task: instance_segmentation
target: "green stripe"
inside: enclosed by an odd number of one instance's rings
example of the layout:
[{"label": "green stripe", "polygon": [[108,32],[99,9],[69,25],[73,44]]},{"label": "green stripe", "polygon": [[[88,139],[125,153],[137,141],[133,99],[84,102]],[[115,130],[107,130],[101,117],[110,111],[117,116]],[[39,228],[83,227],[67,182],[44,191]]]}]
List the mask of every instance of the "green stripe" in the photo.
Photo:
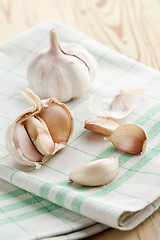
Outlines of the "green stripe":
[{"label": "green stripe", "polygon": [[[11,221],[17,222],[22,221],[27,219],[32,218],[36,216],[48,213],[48,211],[50,212],[58,209],[61,208],[61,207],[52,203],[47,205],[44,207],[46,208],[42,207],[38,209],[33,210],[23,214],[20,214],[14,217],[12,217],[12,220],[8,218],[9,219],[1,219],[0,221],[0,225],[4,225],[13,222]],[[0,209],[3,211],[1,208]]]},{"label": "green stripe", "polygon": [[[145,171],[139,171],[138,169],[138,171],[131,169],[126,168],[128,167],[121,166],[120,167],[129,171],[133,171],[139,173],[149,174],[157,176],[160,176],[160,173],[151,172]],[[158,153],[157,152],[157,154],[158,154]]]},{"label": "green stripe", "polygon": [[85,130],[73,140],[68,144],[66,145],[69,146],[70,145],[78,139],[84,134],[88,131],[86,130]]},{"label": "green stripe", "polygon": [[67,147],[69,147],[80,152],[84,153],[93,157],[96,157],[98,159],[100,158],[95,156],[95,155],[87,152],[75,147],[67,145],[69,146]]},{"label": "green stripe", "polygon": [[149,204],[150,204],[155,208],[157,207],[150,201],[140,197],[137,197],[133,195],[121,192],[119,191],[115,190],[113,191],[122,195],[127,196],[130,198],[134,198],[140,200],[141,200],[148,203]]},{"label": "green stripe", "polygon": [[14,175],[16,172],[20,172],[17,170],[15,170],[12,174],[10,178],[10,183],[13,184],[12,180],[13,180]]},{"label": "green stripe", "polygon": [[56,196],[55,200],[57,204],[63,207],[64,207],[64,205],[65,195],[69,192],[71,191],[64,189],[62,189],[60,190],[59,191],[56,195]]},{"label": "green stripe", "polygon": [[41,197],[48,200],[48,197],[50,190],[53,186],[53,184],[45,183],[40,187],[39,193],[40,197]]},{"label": "green stripe", "polygon": [[1,213],[5,212],[9,212],[15,210],[25,207],[29,206],[30,205],[36,204],[37,202],[37,198],[40,200],[38,201],[42,201],[45,199],[38,197],[36,197],[36,199],[33,195],[33,197],[26,199],[22,201],[6,205],[2,207],[1,207],[0,211]]},{"label": "green stripe", "polygon": [[13,198],[15,198],[19,196],[23,195],[27,193],[25,190],[21,189],[17,189],[10,192],[6,193],[5,193],[1,195],[0,196],[0,201],[7,200]]},{"label": "green stripe", "polygon": [[47,165],[44,163],[43,166],[44,166],[55,171],[56,172],[60,173],[68,177],[70,175],[68,174],[67,174],[52,167]]}]

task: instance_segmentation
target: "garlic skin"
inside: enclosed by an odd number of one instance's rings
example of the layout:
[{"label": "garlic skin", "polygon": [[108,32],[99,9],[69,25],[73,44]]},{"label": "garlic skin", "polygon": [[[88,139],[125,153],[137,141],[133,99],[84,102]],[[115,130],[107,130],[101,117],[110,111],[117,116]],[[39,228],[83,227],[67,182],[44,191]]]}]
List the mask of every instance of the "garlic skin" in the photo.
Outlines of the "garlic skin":
[{"label": "garlic skin", "polygon": [[89,99],[89,103],[88,106],[90,111],[94,114],[100,116],[116,119],[122,119],[126,117],[133,111],[144,94],[144,89],[121,89],[118,94],[114,95],[113,95],[112,91],[105,92],[105,93],[100,96],[96,95],[91,95]]},{"label": "garlic skin", "polygon": [[119,167],[119,161],[117,157],[111,157],[113,158],[109,158],[97,160],[84,165],[77,168],[73,170],[70,174],[69,180],[73,181],[76,183],[81,184],[87,186],[101,186],[107,184],[112,181],[114,180],[117,175]]},{"label": "garlic skin", "polygon": [[115,147],[119,150],[125,152],[135,154],[142,154],[146,148],[147,136],[144,130],[141,126],[134,124],[123,124],[125,125],[120,125],[113,133],[110,137],[110,140]]},{"label": "garlic skin", "polygon": [[74,98],[80,97],[82,95],[88,90],[95,76],[97,68],[97,64],[95,60],[89,52],[85,49],[79,45],[66,43],[59,44],[56,31],[53,28],[50,32],[50,48],[42,51],[35,56],[31,62],[28,68],[27,74],[27,78],[30,85],[34,92],[42,98],[54,97],[63,102],[66,102]]},{"label": "garlic skin", "polygon": [[[63,104],[56,99],[52,98],[41,100],[31,90],[27,89],[21,93],[31,105],[32,103],[32,107],[28,109],[17,118],[8,128],[6,138],[6,145],[9,152],[13,157],[19,163],[36,167],[37,169],[41,167],[41,164],[45,162],[50,156],[55,154],[56,152],[65,147],[70,136],[72,132],[73,126],[73,119],[67,106]],[[52,131],[49,130],[48,123],[53,120],[52,127]],[[64,132],[61,138],[61,128]],[[54,130],[56,132],[53,134]],[[40,117],[43,115],[43,118]]]},{"label": "garlic skin", "polygon": [[110,118],[98,116],[97,117],[93,117],[85,121],[85,125],[84,128],[99,134],[110,136],[114,131],[116,128],[120,126],[120,124],[116,121]]}]

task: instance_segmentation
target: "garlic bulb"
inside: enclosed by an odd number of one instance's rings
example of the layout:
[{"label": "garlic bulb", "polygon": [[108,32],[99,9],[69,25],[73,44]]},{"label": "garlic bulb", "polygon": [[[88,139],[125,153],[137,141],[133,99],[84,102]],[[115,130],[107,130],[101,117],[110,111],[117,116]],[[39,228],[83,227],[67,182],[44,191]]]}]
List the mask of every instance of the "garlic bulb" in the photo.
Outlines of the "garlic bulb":
[{"label": "garlic bulb", "polygon": [[142,97],[144,93],[144,89],[131,89],[129,90],[121,89],[117,95],[112,96],[111,92],[110,91],[106,92],[104,96],[91,95],[89,101],[89,110],[96,115],[101,116],[107,117],[115,119],[122,119],[126,117],[134,110],[138,103],[140,99],[140,97]]},{"label": "garlic bulb", "polygon": [[37,54],[31,62],[28,68],[27,78],[31,87],[37,95],[38,95],[42,98],[54,97],[63,102],[69,101],[70,99],[79,97],[85,93],[90,87],[91,83],[95,76],[97,68],[97,64],[94,58],[81,46],[77,44],[73,44],[65,43],[59,44],[56,32],[54,28],[50,32],[50,49],[44,50]]},{"label": "garlic bulb", "polygon": [[144,151],[146,147],[147,138],[146,134],[144,130],[141,126],[134,124],[123,124],[125,125],[120,125],[113,133],[110,137],[110,140],[112,143],[118,150],[123,151],[128,153],[137,154],[142,154]]},{"label": "garlic bulb", "polygon": [[69,180],[76,182],[76,183],[88,186],[99,186],[107,184],[113,180],[117,175],[119,167],[119,161],[117,157],[111,157],[113,158],[102,159],[94,161],[79,167],[72,171],[70,174]]},{"label": "garlic bulb", "polygon": [[65,147],[68,140],[71,134],[73,126],[73,120],[71,115],[67,107],[56,99],[52,98],[41,100],[31,90],[27,89],[22,93],[26,99],[32,106],[19,116],[9,127],[7,133],[7,139],[6,143],[8,151],[13,157],[16,160],[20,163],[33,166],[40,169],[41,164],[45,162],[50,156],[54,154],[59,150]]},{"label": "garlic bulb", "polygon": [[117,127],[119,127],[120,124],[116,121],[110,118],[98,116],[97,117],[93,117],[85,121],[85,127],[83,127],[91,131],[95,132],[99,134],[105,135],[109,135],[108,136],[112,134]]}]

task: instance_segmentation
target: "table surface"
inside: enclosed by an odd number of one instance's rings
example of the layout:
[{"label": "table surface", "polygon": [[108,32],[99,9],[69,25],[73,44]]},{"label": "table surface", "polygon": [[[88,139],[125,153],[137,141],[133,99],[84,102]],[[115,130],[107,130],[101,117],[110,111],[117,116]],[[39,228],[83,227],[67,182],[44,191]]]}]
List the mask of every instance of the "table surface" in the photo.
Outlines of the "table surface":
[{"label": "table surface", "polygon": [[[160,70],[160,29],[159,25],[160,21],[160,0],[79,0],[8,0],[0,0],[0,42],[7,40],[30,27],[46,19],[52,19],[66,24],[82,32],[107,46],[155,69]],[[144,222],[134,229],[130,231],[125,232],[114,229],[111,229],[86,239],[91,240],[102,240],[108,239],[117,240],[156,240],[160,239],[160,208]]]}]

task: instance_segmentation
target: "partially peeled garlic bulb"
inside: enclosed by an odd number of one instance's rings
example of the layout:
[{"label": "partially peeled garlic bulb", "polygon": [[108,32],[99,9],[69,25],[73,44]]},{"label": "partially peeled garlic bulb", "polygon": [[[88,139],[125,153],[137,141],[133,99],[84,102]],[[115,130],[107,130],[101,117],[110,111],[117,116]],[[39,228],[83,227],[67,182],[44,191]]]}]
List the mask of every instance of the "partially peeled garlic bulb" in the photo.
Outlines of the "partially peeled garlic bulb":
[{"label": "partially peeled garlic bulb", "polygon": [[142,154],[144,151],[146,147],[147,140],[147,136],[143,128],[140,126],[136,124],[123,124],[125,125],[120,125],[113,133],[110,137],[110,140],[115,147],[119,150],[125,152],[135,154]]},{"label": "partially peeled garlic bulb", "polygon": [[28,68],[27,78],[31,87],[37,95],[38,95],[42,98],[54,97],[63,102],[66,102],[74,98],[80,97],[82,95],[90,88],[91,83],[95,76],[97,68],[97,64],[95,60],[92,56],[86,49],[81,46],[77,44],[67,43],[63,43],[59,44],[56,31],[53,28],[50,32],[50,49],[44,50],[37,54],[31,62]]},{"label": "partially peeled garlic bulb", "polygon": [[68,140],[71,134],[73,126],[73,120],[69,110],[64,103],[63,104],[56,99],[52,98],[41,100],[31,90],[27,89],[22,93],[26,99],[32,106],[19,116],[9,127],[7,133],[7,139],[6,143],[9,153],[20,163],[37,167],[35,168],[40,168],[41,164],[45,162],[50,156],[54,154],[59,150],[65,147]]},{"label": "partially peeled garlic bulb", "polygon": [[120,124],[116,121],[113,119],[105,117],[97,116],[98,117],[93,117],[85,121],[85,126],[83,127],[91,131],[95,132],[99,134],[110,136],[115,130],[116,128],[120,126]]},{"label": "partially peeled garlic bulb", "polygon": [[112,181],[114,180],[117,175],[119,167],[119,161],[117,157],[111,157],[113,158],[109,158],[97,160],[84,165],[77,168],[73,170],[70,174],[69,180],[73,181],[76,183],[81,184],[87,186],[101,186],[107,184]]}]

